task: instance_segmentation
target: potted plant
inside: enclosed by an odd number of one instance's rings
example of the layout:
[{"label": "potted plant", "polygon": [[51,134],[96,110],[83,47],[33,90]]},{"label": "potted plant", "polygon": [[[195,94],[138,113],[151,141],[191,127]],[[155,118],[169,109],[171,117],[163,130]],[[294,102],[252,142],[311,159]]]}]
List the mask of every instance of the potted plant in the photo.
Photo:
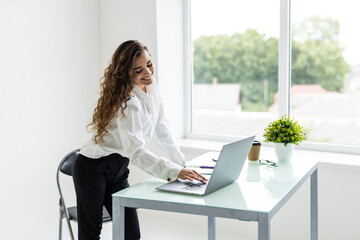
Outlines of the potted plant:
[{"label": "potted plant", "polygon": [[301,142],[306,139],[306,135],[304,131],[302,126],[296,121],[288,115],[285,115],[280,118],[270,123],[264,130],[264,142],[271,142],[275,143],[275,152],[277,157],[279,161],[283,161],[290,160],[294,149],[294,145],[300,146]]}]

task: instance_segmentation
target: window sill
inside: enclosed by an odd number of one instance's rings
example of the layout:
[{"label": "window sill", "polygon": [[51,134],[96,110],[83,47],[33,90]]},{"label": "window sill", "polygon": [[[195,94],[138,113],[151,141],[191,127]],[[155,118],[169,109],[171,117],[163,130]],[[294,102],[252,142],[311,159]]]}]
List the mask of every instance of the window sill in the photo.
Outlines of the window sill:
[{"label": "window sill", "polygon": [[[321,151],[309,150],[305,150],[300,147],[297,147],[293,157],[303,159],[314,158],[318,159],[319,163],[321,167],[333,168],[347,170],[353,170],[360,171],[360,158],[358,154],[353,154],[337,153]],[[178,139],[177,142],[182,150],[195,151],[193,150],[204,151],[220,151],[223,145],[229,142],[212,141],[208,140],[192,139],[184,138],[182,139]],[[263,144],[261,148],[260,158],[276,161],[276,158],[273,146],[270,144]]]}]

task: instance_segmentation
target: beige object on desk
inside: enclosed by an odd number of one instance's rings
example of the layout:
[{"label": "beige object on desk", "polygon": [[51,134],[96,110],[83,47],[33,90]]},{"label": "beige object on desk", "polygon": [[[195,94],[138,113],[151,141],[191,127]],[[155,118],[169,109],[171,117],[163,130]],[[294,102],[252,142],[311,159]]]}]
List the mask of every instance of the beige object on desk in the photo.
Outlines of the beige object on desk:
[{"label": "beige object on desk", "polygon": [[261,144],[259,141],[255,140],[253,143],[248,155],[248,160],[251,161],[258,161],[260,156],[260,152]]}]

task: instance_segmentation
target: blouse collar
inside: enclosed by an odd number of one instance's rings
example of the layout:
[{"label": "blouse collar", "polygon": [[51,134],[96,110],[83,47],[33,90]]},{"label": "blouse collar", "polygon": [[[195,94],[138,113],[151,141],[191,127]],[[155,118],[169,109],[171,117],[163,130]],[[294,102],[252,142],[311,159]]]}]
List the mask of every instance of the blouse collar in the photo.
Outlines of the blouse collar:
[{"label": "blouse collar", "polygon": [[151,95],[151,86],[150,88],[151,84],[150,86],[146,86],[146,91],[148,92],[144,92],[141,88],[139,88],[136,84],[133,90],[134,93],[139,99],[144,100],[146,98]]}]

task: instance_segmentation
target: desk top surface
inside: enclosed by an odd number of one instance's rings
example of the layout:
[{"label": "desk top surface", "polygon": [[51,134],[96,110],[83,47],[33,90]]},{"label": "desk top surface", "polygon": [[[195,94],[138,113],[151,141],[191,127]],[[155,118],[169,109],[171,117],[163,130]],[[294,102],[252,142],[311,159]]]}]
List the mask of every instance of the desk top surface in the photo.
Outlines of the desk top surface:
[{"label": "desk top surface", "polygon": [[[199,196],[176,193],[162,192],[154,188],[165,183],[165,181],[156,178],[152,178],[136,184],[128,188],[114,194],[113,197],[117,197],[130,199],[149,200],[160,202],[167,202],[180,204],[232,209],[237,210],[260,212],[270,212],[283,199],[292,196],[291,191],[298,188],[317,168],[317,161],[310,159],[298,159],[294,156],[290,162],[278,162],[278,167],[273,167],[251,163],[247,159],[237,181],[210,194],[205,196]],[[219,152],[209,152],[191,161],[196,164],[203,163],[217,157]]]}]

